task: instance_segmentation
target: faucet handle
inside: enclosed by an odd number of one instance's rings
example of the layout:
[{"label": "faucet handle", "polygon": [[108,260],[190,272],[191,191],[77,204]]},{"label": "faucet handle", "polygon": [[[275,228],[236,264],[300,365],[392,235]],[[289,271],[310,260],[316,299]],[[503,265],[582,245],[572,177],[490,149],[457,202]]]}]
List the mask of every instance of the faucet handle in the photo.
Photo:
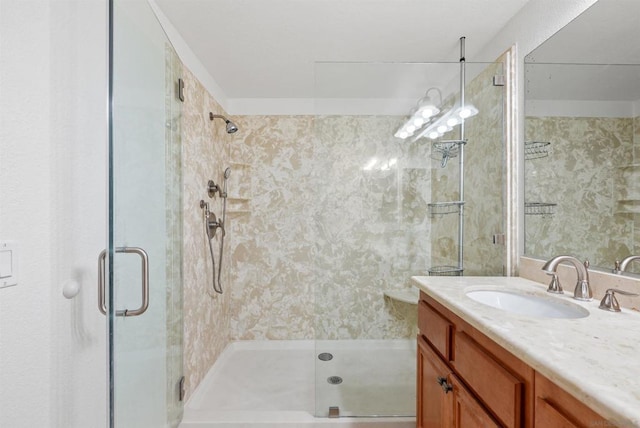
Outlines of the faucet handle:
[{"label": "faucet handle", "polygon": [[601,301],[599,307],[601,309],[613,312],[620,312],[621,310],[618,302],[615,296],[616,292],[623,295],[632,296],[640,296],[636,293],[633,293],[618,289],[607,289],[605,295]]},{"label": "faucet handle", "polygon": [[557,294],[564,294],[564,292],[561,285],[557,274],[555,273],[551,273],[552,278],[547,290],[547,292]]},{"label": "faucet handle", "polygon": [[621,263],[619,260],[615,260],[614,264],[614,268],[612,271],[612,273],[617,274],[621,274],[622,272],[620,268],[621,268]]}]

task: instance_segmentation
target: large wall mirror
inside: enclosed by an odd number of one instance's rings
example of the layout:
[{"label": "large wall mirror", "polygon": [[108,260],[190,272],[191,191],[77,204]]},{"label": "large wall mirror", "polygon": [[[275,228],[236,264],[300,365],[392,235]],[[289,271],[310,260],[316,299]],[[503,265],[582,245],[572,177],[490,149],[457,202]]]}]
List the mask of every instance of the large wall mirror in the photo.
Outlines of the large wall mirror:
[{"label": "large wall mirror", "polygon": [[[611,271],[615,262],[631,254],[640,254],[640,32],[638,28],[640,0],[599,0],[581,15],[529,54],[525,60],[525,255],[548,260],[552,255],[569,254],[591,262],[591,266]],[[628,271],[640,274],[640,263],[631,263]]]}]

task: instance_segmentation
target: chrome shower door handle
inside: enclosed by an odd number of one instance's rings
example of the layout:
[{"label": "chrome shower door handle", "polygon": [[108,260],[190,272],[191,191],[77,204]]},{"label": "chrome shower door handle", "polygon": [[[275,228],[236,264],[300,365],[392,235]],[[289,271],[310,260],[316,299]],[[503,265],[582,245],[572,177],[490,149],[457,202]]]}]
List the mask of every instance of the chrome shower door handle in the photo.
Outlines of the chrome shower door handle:
[{"label": "chrome shower door handle", "polygon": [[[141,257],[142,289],[142,302],[140,307],[134,310],[123,309],[115,311],[116,316],[138,316],[142,314],[148,309],[149,303],[149,266],[148,255],[142,248],[136,247],[119,247],[115,249],[115,253],[133,253],[137,254]],[[107,311],[106,304],[105,275],[105,265],[107,250],[105,249],[99,254],[98,291],[98,306],[101,313],[106,315]]]}]

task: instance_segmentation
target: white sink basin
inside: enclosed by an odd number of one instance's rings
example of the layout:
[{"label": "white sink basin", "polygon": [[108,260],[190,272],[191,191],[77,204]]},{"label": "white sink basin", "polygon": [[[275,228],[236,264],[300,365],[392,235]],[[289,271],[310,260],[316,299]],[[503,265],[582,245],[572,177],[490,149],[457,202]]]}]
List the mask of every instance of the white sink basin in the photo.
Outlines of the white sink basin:
[{"label": "white sink basin", "polygon": [[542,318],[583,318],[589,316],[589,311],[579,305],[549,296],[543,296],[516,291],[496,290],[473,290],[465,293],[469,298],[486,305],[509,312],[526,316]]}]

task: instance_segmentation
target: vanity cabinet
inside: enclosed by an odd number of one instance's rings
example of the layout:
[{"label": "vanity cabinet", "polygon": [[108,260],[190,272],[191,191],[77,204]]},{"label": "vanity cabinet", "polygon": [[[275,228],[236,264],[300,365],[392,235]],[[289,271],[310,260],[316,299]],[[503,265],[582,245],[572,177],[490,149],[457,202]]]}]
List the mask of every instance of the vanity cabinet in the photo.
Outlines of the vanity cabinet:
[{"label": "vanity cabinet", "polygon": [[449,368],[435,352],[423,337],[418,337],[418,371],[419,375],[418,398],[419,407],[418,412],[418,427],[422,428],[433,427],[448,427],[452,428],[473,427],[499,427],[492,417],[460,380]]},{"label": "vanity cabinet", "polygon": [[538,428],[613,426],[560,388],[536,372],[529,366],[433,299],[421,292],[418,311],[417,406],[417,428],[445,427],[450,428],[477,427]]},{"label": "vanity cabinet", "polygon": [[598,427],[611,427],[615,425],[600,416],[588,407],[563,390],[546,378],[538,373],[536,373],[535,382],[536,399],[535,400],[535,424],[536,428],[565,428]]}]

